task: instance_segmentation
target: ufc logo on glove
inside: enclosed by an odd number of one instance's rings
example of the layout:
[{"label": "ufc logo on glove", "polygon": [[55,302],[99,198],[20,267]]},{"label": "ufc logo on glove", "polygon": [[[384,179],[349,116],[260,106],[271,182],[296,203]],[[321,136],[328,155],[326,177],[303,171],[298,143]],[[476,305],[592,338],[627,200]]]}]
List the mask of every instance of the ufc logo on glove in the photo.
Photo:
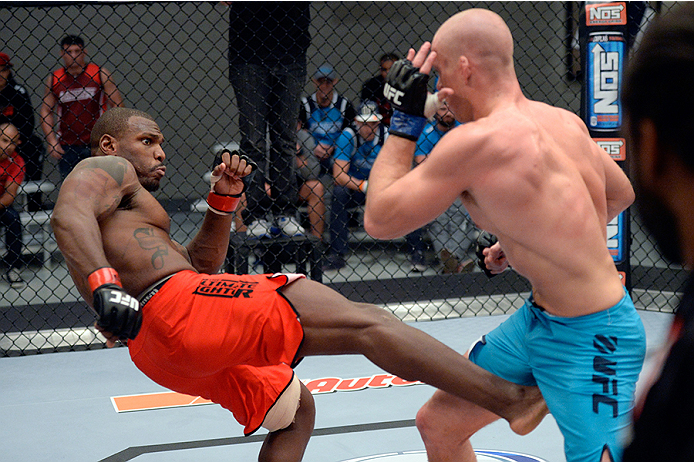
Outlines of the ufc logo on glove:
[{"label": "ufc logo on glove", "polygon": [[397,90],[391,86],[387,82],[384,87],[384,96],[391,101],[398,105],[402,104],[400,97],[404,96],[404,92]]},{"label": "ufc logo on glove", "polygon": [[108,302],[121,305],[126,306],[134,310],[139,310],[139,304],[137,300],[129,295],[118,291],[111,291],[111,296]]}]

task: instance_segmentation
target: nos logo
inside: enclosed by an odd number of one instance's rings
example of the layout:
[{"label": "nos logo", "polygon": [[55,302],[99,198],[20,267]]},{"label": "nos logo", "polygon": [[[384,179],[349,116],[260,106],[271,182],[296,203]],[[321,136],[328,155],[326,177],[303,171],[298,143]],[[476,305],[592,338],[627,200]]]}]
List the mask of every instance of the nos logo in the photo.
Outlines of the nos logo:
[{"label": "nos logo", "polygon": [[626,24],[626,6],[624,2],[620,2],[616,3],[590,4],[586,5],[586,20],[587,26],[606,25],[606,24],[615,25],[622,25]]},{"label": "nos logo", "polygon": [[602,114],[615,114],[619,112],[619,108],[617,104],[619,93],[621,56],[620,52],[615,50],[611,50],[605,45],[598,43],[593,45],[591,52],[593,60],[593,98],[595,102],[594,109],[595,113]]},{"label": "nos logo", "polygon": [[[546,462],[545,460],[534,456],[522,454],[503,451],[489,450],[476,450],[477,462]],[[390,453],[370,456],[347,460],[342,462],[364,462],[368,461],[373,462],[427,462],[426,451],[407,451],[405,452]]]},{"label": "nos logo", "polygon": [[589,35],[588,45],[587,81],[588,99],[588,123],[589,127],[600,130],[611,130],[618,129],[621,125],[621,104],[619,100],[625,47],[625,43],[621,34],[615,33],[598,33]]}]

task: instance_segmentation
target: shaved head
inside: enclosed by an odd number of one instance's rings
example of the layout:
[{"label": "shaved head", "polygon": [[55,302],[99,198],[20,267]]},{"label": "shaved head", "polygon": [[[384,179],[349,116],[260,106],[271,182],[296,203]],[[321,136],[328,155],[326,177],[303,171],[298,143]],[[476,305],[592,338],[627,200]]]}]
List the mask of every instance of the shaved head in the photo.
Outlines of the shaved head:
[{"label": "shaved head", "polygon": [[461,56],[465,56],[471,61],[490,70],[504,70],[513,69],[513,40],[510,30],[502,18],[494,12],[482,9],[469,9],[456,14],[448,19],[438,30],[433,40],[433,47],[444,60],[455,60]]},{"label": "shaved head", "polygon": [[141,117],[150,120],[154,122],[153,117],[146,113],[135,109],[116,107],[108,110],[98,119],[93,128],[91,133],[90,140],[91,152],[92,156],[99,155],[99,143],[102,137],[106,134],[110,135],[119,140],[125,132],[129,129],[129,120],[133,117]]}]

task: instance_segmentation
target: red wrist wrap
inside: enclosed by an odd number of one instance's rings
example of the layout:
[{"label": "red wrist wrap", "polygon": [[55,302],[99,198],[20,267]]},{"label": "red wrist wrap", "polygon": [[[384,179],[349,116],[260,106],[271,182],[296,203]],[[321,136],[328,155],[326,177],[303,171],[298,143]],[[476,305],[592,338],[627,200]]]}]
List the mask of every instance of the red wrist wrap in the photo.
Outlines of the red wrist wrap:
[{"label": "red wrist wrap", "polygon": [[209,206],[217,211],[223,212],[229,214],[235,211],[240,200],[240,195],[237,196],[233,195],[221,195],[214,192],[210,192],[207,198],[207,202]]},{"label": "red wrist wrap", "polygon": [[118,285],[119,287],[123,287],[119,276],[115,269],[108,267],[104,267],[98,269],[91,273],[88,277],[88,283],[92,292],[102,285],[110,283]]}]

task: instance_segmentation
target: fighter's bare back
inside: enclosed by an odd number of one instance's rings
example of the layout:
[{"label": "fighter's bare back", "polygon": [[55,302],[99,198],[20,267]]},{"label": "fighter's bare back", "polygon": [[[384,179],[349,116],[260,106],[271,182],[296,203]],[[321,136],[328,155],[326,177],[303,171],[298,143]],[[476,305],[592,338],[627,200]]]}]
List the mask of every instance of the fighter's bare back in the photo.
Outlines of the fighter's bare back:
[{"label": "fighter's bare back", "polygon": [[[524,100],[517,105],[492,114],[488,117],[461,127],[449,142],[476,136],[475,132],[496,132],[488,135],[485,147],[476,153],[487,166],[469,172],[471,181],[461,197],[473,220],[482,228],[496,234],[510,264],[531,282],[535,300],[551,313],[563,316],[579,316],[602,310],[617,303],[624,294],[613,262],[606,248],[606,224],[615,212],[606,208],[606,182],[623,183],[619,188],[630,189],[628,182],[614,161],[590,139],[587,131],[573,114],[541,103]],[[452,150],[447,155],[460,155],[460,151]]]}]

